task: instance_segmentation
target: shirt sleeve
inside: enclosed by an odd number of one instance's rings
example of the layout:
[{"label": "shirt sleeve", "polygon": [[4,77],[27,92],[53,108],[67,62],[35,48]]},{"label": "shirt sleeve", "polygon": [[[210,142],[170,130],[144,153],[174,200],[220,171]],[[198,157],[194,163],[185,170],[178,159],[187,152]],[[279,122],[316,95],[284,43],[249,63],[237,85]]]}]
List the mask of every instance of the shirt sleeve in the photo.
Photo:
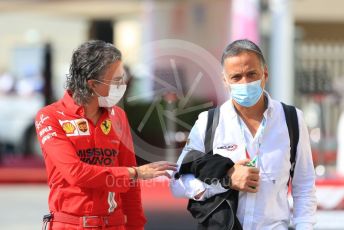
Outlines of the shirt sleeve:
[{"label": "shirt sleeve", "polygon": [[[142,206],[141,193],[140,182],[132,180],[131,186],[128,191],[124,193],[120,193],[121,198],[123,203],[123,212],[127,217],[126,230],[143,230],[146,220]],[[123,127],[123,134],[120,141],[119,156],[119,162],[121,166],[126,166],[128,167],[137,165],[134,150],[130,129],[127,118],[123,110],[115,111],[120,117],[122,121]]]},{"label": "shirt sleeve", "polygon": [[299,123],[300,137],[297,149],[296,157],[296,161],[294,173],[294,177],[292,181],[293,212],[293,222],[296,226],[296,229],[312,229],[316,221],[315,215],[317,202],[315,192],[315,175],[312,157],[308,131],[305,123],[303,119],[302,112],[298,110],[298,119]]},{"label": "shirt sleeve", "polygon": [[[174,179],[174,176],[170,181],[170,187],[171,191],[175,197],[182,197],[196,200],[194,197],[204,191],[204,193],[198,200],[204,200],[212,196],[226,191],[226,190],[221,187],[223,186],[209,185],[196,178],[193,174],[185,174],[178,179]],[[207,111],[200,114],[198,119],[193,127],[190,132],[186,145],[183,150],[177,162],[178,163],[178,171],[185,156],[190,150],[197,150],[204,153],[204,142],[205,134],[207,119]]]},{"label": "shirt sleeve", "polygon": [[[58,121],[47,108],[45,108],[38,112],[36,119],[36,128],[37,136],[41,146],[46,163],[47,162],[52,165],[52,170],[47,174],[56,170],[56,171],[60,173],[65,181],[71,185],[87,188],[102,188],[116,192],[123,192],[129,190],[129,173],[127,167],[104,167],[86,164],[79,159],[76,153],[76,149],[66,135]],[[52,175],[48,175],[49,178]]]}]

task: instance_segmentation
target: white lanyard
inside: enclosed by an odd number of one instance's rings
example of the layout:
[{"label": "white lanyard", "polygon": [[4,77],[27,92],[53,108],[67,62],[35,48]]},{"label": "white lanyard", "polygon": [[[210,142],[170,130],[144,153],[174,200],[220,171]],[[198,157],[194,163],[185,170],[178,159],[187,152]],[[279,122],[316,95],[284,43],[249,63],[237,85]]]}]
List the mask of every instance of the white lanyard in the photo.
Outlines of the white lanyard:
[{"label": "white lanyard", "polygon": [[[260,148],[262,143],[262,138],[265,130],[266,124],[266,119],[264,116],[263,119],[259,128],[256,135],[259,135],[257,136],[258,142],[258,149],[256,155],[260,154],[259,153]],[[246,158],[250,159],[250,155],[249,155],[246,141],[244,131],[244,125],[242,124],[242,120],[238,115],[238,121],[241,129],[241,133],[243,141],[245,145],[245,150]]]},{"label": "white lanyard", "polygon": [[[266,126],[266,119],[264,116],[263,119],[259,128],[257,132],[258,143],[258,147],[256,155],[253,157],[257,157],[256,166],[256,168],[259,163],[259,168],[261,168],[262,172],[265,172],[265,170],[262,164],[262,162],[260,162],[260,148],[262,143],[262,139]],[[239,125],[240,123],[241,132],[244,144],[245,144],[245,150],[246,158],[249,159],[250,159],[250,155],[248,153],[246,140],[244,134],[244,128],[241,120],[238,115]],[[268,176],[269,180],[272,181],[273,184],[275,184],[276,180],[270,176]]]}]

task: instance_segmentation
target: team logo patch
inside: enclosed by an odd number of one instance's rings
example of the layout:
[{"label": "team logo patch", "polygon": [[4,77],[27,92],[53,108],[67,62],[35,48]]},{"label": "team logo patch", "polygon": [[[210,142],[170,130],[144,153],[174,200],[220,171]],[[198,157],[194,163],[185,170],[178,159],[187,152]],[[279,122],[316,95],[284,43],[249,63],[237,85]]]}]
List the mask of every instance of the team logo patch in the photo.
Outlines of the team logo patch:
[{"label": "team logo patch", "polygon": [[88,131],[88,124],[86,120],[82,120],[77,122],[78,128],[80,132],[85,133]]},{"label": "team logo patch", "polygon": [[217,147],[217,149],[224,149],[229,151],[233,151],[237,149],[238,145],[234,144],[230,144],[232,145],[228,145]]},{"label": "team logo patch", "polygon": [[76,129],[74,125],[73,126],[72,122],[65,122],[62,126],[63,129],[68,136],[68,134],[72,134],[74,133]]},{"label": "team logo patch", "polygon": [[60,124],[62,128],[66,134],[66,136],[79,136],[90,135],[90,132],[88,122],[86,119],[76,119],[74,120],[59,120]]},{"label": "team logo patch", "polygon": [[106,136],[110,131],[111,129],[111,120],[109,119],[104,120],[101,124],[101,129]]}]

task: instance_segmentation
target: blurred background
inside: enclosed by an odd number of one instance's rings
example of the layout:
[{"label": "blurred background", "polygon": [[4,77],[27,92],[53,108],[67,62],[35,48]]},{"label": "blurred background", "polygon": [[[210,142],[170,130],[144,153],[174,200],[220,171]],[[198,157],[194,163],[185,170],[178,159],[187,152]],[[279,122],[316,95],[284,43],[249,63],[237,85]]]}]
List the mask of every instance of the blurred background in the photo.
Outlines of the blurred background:
[{"label": "blurred background", "polygon": [[[338,0],[159,0],[0,0],[0,214],[0,229],[40,229],[41,217],[48,212],[47,202],[48,190],[44,166],[34,128],[34,117],[39,108],[61,98],[64,92],[64,85],[72,53],[80,44],[90,39],[100,39],[112,43],[122,51],[128,74],[128,90],[121,104],[127,113],[132,131],[138,162],[142,163],[164,159],[176,161],[187,138],[189,132],[199,113],[224,102],[229,96],[222,84],[220,59],[224,47],[235,39],[248,38],[260,45],[268,62],[269,78],[267,89],[275,99],[293,104],[302,109],[309,129],[313,158],[317,176],[318,222],[315,229],[344,229],[344,224],[339,221],[344,218],[344,126],[343,102],[344,86],[344,1]],[[144,205],[148,219],[147,229],[195,229],[194,221],[186,210],[186,200],[173,198],[169,192],[167,180],[156,180],[153,185],[143,184]]]}]

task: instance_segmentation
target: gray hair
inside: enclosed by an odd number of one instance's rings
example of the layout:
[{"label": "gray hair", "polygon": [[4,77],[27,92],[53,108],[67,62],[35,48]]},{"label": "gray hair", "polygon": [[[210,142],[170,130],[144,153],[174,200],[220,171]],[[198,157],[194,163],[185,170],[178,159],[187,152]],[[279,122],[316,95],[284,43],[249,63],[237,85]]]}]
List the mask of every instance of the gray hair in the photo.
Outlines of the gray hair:
[{"label": "gray hair", "polygon": [[87,81],[91,79],[102,80],[104,73],[108,66],[118,60],[121,61],[121,52],[111,44],[100,40],[91,40],[84,43],[77,48],[73,53],[70,66],[69,73],[67,76],[66,89],[72,92],[73,98],[77,104],[82,105],[87,104],[93,94],[92,90],[87,86]]},{"label": "gray hair", "polygon": [[247,39],[243,39],[241,40],[237,40],[228,45],[225,49],[222,56],[221,63],[223,67],[226,58],[236,56],[243,52],[252,52],[256,54],[260,60],[262,66],[265,66],[266,64],[263,54],[259,47],[253,42]]}]

